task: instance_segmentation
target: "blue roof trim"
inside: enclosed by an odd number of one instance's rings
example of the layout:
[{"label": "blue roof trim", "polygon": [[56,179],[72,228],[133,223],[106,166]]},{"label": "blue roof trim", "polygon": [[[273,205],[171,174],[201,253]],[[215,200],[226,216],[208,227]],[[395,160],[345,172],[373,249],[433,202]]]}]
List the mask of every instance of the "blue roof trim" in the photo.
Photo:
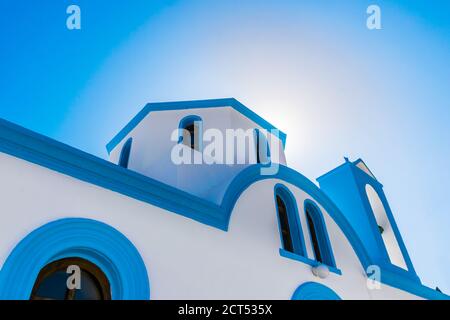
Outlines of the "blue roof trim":
[{"label": "blue roof trim", "polygon": [[377,181],[378,181],[373,173],[363,160],[360,158],[356,160],[352,163],[355,165],[356,168],[358,164],[361,163],[365,166],[370,173],[371,174],[371,178],[376,180]]},{"label": "blue roof trim", "polygon": [[381,276],[381,283],[403,290],[426,299],[435,300],[450,300],[450,296],[433,289],[425,286],[415,281],[410,280],[410,278],[406,277],[399,276],[399,274],[395,272],[391,272],[387,269],[383,269]]},{"label": "blue roof trim", "polygon": [[[225,98],[221,99],[197,100],[187,101],[167,102],[149,103],[121,130],[119,132],[106,146],[108,153],[109,153],[147,116],[150,112],[170,110],[195,109],[222,107],[231,107],[245,116],[266,130],[278,129],[267,121],[254,112],[234,98]],[[285,148],[286,142],[286,134],[279,130],[279,136]]]},{"label": "blue roof trim", "polygon": [[[334,174],[342,170],[347,167],[355,168],[360,171],[362,171],[361,169],[356,166],[359,162],[357,159],[355,162],[353,162],[347,161],[333,169],[320,176],[316,178],[316,181],[320,183],[323,179],[330,175]],[[364,172],[368,180],[381,187],[383,187],[382,183],[380,182],[376,179]]]},{"label": "blue roof trim", "polygon": [[[240,195],[254,182],[266,179],[279,179],[292,184],[302,189],[313,197],[329,214],[339,226],[346,236],[365,269],[372,263],[361,241],[345,217],[335,205],[315,184],[293,169],[280,165],[277,175],[268,176],[259,174],[263,165],[252,165],[241,172],[230,184],[220,206],[168,185],[89,154],[4,120],[0,118],[0,151],[75,178],[125,195],[133,198],[159,207],[224,231],[228,230],[228,226],[233,208]],[[407,278],[400,277],[396,274],[391,276],[382,277],[382,282],[401,289],[429,299],[450,299],[447,295],[435,291]]]},{"label": "blue roof trim", "polygon": [[44,136],[4,120],[0,118],[0,151],[56,171],[83,181],[94,184],[182,215],[209,225],[224,229],[223,214],[220,207],[205,200],[156,180],[127,169]]}]

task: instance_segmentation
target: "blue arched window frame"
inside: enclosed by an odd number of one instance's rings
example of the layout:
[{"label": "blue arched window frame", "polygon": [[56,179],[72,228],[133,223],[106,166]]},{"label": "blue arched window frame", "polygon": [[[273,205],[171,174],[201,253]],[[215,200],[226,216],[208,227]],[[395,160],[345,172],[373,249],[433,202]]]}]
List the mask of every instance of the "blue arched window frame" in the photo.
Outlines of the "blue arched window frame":
[{"label": "blue arched window frame", "polygon": [[285,251],[280,218],[277,201],[277,195],[282,200],[286,208],[286,211],[291,239],[293,247],[293,254],[301,256],[306,256],[306,249],[304,240],[297,206],[296,201],[294,196],[289,189],[285,186],[281,184],[276,184],[274,190],[274,196],[276,209],[277,213],[279,232],[281,242],[283,251],[284,249]]},{"label": "blue arched window frame", "polygon": [[119,166],[120,166],[124,168],[128,168],[129,161],[132,143],[133,138],[132,140],[131,136],[124,144],[121,151],[119,161]]},{"label": "blue arched window frame", "polygon": [[337,293],[328,287],[319,283],[313,282],[306,282],[299,286],[295,291],[291,299],[294,300],[342,300]]},{"label": "blue arched window frame", "polygon": [[[256,163],[266,164],[270,164],[271,162],[271,158],[270,147],[267,139],[265,135],[257,128],[255,128],[254,131],[254,135],[256,158]],[[262,152],[266,151],[265,154],[261,154],[261,150]]]},{"label": "blue arched window frame", "polygon": [[202,140],[203,132],[203,121],[201,117],[196,115],[190,115],[185,117],[180,120],[178,128],[179,132],[178,137],[178,143],[184,143],[183,139],[184,133],[185,128],[190,125],[193,124],[198,127],[197,128],[198,132],[196,138],[194,135],[194,141],[196,140],[198,145],[198,149],[194,149],[201,152],[203,148]]},{"label": "blue arched window frame", "polygon": [[[335,261],[325,222],[321,211],[315,202],[308,199],[304,203],[304,210],[306,221],[308,220],[308,213],[311,218],[313,226],[317,240],[320,253],[322,259],[321,263],[334,268],[336,267]],[[309,223],[307,223],[310,236],[311,243],[316,260],[317,260],[316,253],[314,249],[313,243],[312,232]]]},{"label": "blue arched window frame", "polygon": [[117,300],[146,300],[150,298],[150,283],[145,263],[136,248],[127,237],[114,228],[100,221],[82,218],[66,218],[50,222],[36,229],[30,233],[17,244],[7,258],[2,267],[0,274],[0,300],[28,300],[39,272],[49,263],[62,259],[72,257],[78,257],[89,261],[97,266],[104,272],[110,283],[111,287],[112,299]]}]

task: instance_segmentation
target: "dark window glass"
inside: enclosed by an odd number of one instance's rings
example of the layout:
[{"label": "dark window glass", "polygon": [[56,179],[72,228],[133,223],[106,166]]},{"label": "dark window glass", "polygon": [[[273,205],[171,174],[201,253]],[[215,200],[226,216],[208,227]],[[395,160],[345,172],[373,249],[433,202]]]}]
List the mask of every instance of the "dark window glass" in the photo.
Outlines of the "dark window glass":
[{"label": "dark window glass", "polygon": [[[256,163],[261,164],[259,163],[266,164],[270,163],[270,151],[268,142],[266,136],[257,129],[255,129],[256,157]],[[265,155],[264,153],[263,151],[265,151]]]},{"label": "dark window glass", "polygon": [[[35,283],[30,298],[32,300],[107,300],[111,299],[111,295],[109,281],[103,272],[97,266],[86,260],[78,258],[66,258],[50,263],[41,270]],[[81,289],[69,289],[67,286],[67,280],[73,274],[66,272],[68,267],[74,265],[80,267],[81,275],[80,279]]]},{"label": "dark window glass", "polygon": [[66,295],[67,289],[66,282],[69,275],[63,271],[55,271],[54,273],[43,281],[35,291],[34,295],[43,299],[57,299],[64,300]]},{"label": "dark window glass", "polygon": [[81,289],[75,291],[75,299],[78,300],[102,300],[102,297],[101,286],[98,281],[94,276],[87,272],[82,272],[81,285]]},{"label": "dark window glass", "polygon": [[194,123],[190,123],[192,124],[188,124],[184,129],[186,130],[185,134],[187,135],[183,138],[183,141],[185,141],[185,145],[189,146],[190,148],[195,149],[195,127]]},{"label": "dark window glass", "polygon": [[260,154],[260,136],[259,131],[256,131],[256,152],[257,162],[258,164],[261,163]]},{"label": "dark window glass", "polygon": [[277,194],[276,198],[279,218],[282,237],[283,244],[283,248],[288,251],[293,252],[293,246],[290,229],[289,223],[288,219],[286,206],[283,200]]},{"label": "dark window glass", "polygon": [[322,257],[319,244],[316,230],[313,219],[312,218],[308,210],[306,210],[306,213],[307,221],[311,237],[312,245],[313,243],[313,248],[315,255],[317,261],[322,262]]}]

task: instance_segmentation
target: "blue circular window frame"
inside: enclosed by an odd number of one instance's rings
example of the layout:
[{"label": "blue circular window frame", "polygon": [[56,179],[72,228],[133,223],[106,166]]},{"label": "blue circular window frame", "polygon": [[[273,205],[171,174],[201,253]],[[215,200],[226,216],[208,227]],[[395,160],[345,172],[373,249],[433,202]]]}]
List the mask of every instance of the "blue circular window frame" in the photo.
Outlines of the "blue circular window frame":
[{"label": "blue circular window frame", "polygon": [[326,286],[319,283],[313,282],[306,282],[298,287],[295,291],[292,297],[292,300],[343,300],[333,290]]},{"label": "blue circular window frame", "polygon": [[28,300],[40,270],[48,264],[59,259],[70,257],[79,257],[90,261],[98,266],[105,273],[110,283],[113,300],[150,300],[150,286],[146,266],[135,246],[121,233],[114,228],[104,223],[95,220],[80,218],[67,218],[48,223],[31,232],[15,247],[6,260],[0,272],[0,300]]}]

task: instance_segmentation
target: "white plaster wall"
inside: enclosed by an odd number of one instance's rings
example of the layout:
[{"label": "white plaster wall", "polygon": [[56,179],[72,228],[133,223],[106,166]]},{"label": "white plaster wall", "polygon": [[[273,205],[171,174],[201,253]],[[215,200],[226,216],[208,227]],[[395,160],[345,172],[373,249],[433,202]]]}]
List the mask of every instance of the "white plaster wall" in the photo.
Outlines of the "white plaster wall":
[{"label": "white plaster wall", "polygon": [[[217,129],[225,136],[226,129],[241,129],[245,130],[256,128],[263,129],[231,107],[219,107],[217,108],[206,108],[182,110],[172,110],[151,112],[111,151],[110,161],[118,163],[122,147],[129,137],[133,138],[128,168],[201,197],[206,198],[216,203],[220,203],[227,186],[240,171],[246,168],[248,164],[236,166],[212,165],[205,164],[201,165],[175,165],[171,159],[171,150],[178,142],[170,140],[173,130],[177,130],[180,122],[185,116],[196,115],[201,117],[203,121],[203,132],[209,129]],[[286,164],[284,152],[280,139],[274,138],[278,141],[271,153],[278,153],[278,157],[273,157],[274,162]],[[208,181],[207,184],[192,183],[192,181]]]},{"label": "white plaster wall", "polygon": [[[315,281],[325,284],[337,292],[343,299],[394,298],[399,299],[418,298],[410,294],[387,286],[371,293],[366,287],[362,268],[348,241],[338,227],[324,211],[324,216],[338,267],[342,270],[342,276],[331,273],[327,279],[321,280],[313,276],[308,265],[282,257],[278,253],[280,242],[272,187],[280,180],[265,180],[256,183],[244,192],[235,207],[228,232],[221,231],[151,205],[70,177],[13,157],[0,152],[0,193],[2,197],[0,208],[2,222],[0,226],[0,267],[20,240],[33,230],[48,222],[65,217],[83,217],[99,220],[116,228],[132,241],[145,261],[150,279],[151,299],[289,299],[297,287],[305,281]],[[301,213],[303,200],[307,196],[303,191],[286,184],[295,195]]]}]

